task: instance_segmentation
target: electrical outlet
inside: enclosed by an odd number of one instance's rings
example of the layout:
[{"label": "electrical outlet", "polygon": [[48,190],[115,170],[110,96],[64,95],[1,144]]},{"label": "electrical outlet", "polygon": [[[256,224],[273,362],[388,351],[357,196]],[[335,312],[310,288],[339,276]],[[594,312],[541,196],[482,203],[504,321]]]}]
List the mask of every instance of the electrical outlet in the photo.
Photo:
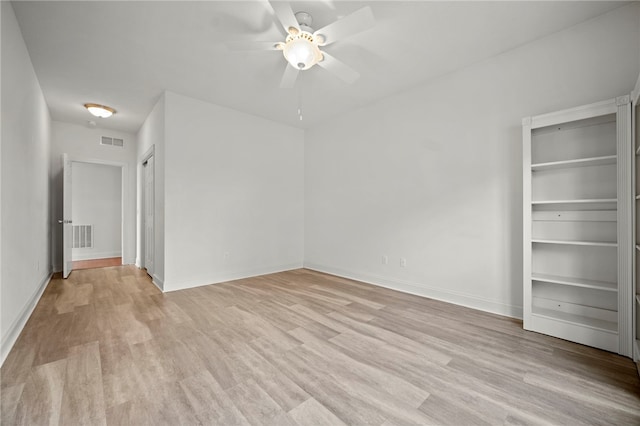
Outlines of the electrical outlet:
[{"label": "electrical outlet", "polygon": [[407,262],[405,258],[401,258],[400,261],[400,266],[404,268],[405,267],[407,266]]},{"label": "electrical outlet", "polygon": [[388,263],[388,256],[384,255],[382,255],[381,258],[381,262],[383,265],[387,265]]}]

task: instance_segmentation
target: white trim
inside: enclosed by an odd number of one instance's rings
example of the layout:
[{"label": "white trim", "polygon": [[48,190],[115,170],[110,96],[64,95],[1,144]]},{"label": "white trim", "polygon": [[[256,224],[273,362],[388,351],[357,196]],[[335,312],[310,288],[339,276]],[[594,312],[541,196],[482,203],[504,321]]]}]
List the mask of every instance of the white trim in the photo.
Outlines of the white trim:
[{"label": "white trim", "polygon": [[532,328],[536,332],[559,338],[609,351],[614,353],[618,350],[620,337],[617,333],[606,330],[591,327],[584,324],[579,324],[574,322],[556,318],[556,317],[551,318],[543,315],[533,314],[531,322]]},{"label": "white trim", "polygon": [[[523,188],[522,192],[523,208],[523,224],[531,223],[532,215],[531,205],[532,197],[531,189],[532,173],[531,162],[532,164],[531,149],[531,134],[533,117],[525,117],[522,121],[523,125],[522,130],[522,134]],[[532,295],[531,266],[532,244],[531,226],[523,225],[523,279],[522,283],[523,291],[523,328],[527,330],[531,329],[532,315],[532,311],[531,304],[526,302],[531,300]]]},{"label": "white trim", "polygon": [[[112,252],[95,252],[81,253],[72,255],[72,261],[87,260],[101,259],[118,257],[122,257],[122,253],[114,251]],[[80,248],[75,250],[81,250]]]},{"label": "white trim", "polygon": [[636,104],[640,98],[640,73],[639,75],[634,88],[632,92],[631,91],[630,99],[632,103]]},{"label": "white trim", "polygon": [[[631,156],[632,179],[631,180],[631,198],[637,195],[638,188],[636,184],[637,176],[640,172],[636,167],[636,153],[638,148],[637,143],[640,122],[639,124],[636,119],[638,107],[638,103],[640,100],[640,73],[634,88],[630,96],[630,100],[632,104],[631,111],[632,135],[631,145],[632,149]],[[636,363],[640,375],[640,340],[637,339],[639,331],[637,328],[639,312],[638,309],[638,303],[634,303],[632,311],[632,317],[633,359]],[[632,286],[635,300],[638,300],[638,293],[640,284],[637,280],[637,271],[640,266],[637,261],[637,253],[634,251],[632,258]],[[632,210],[633,225],[631,235],[636,237],[639,224],[638,222],[638,212],[636,206],[637,203],[632,200],[631,204]],[[631,244],[638,244],[637,239]]]},{"label": "white trim", "polygon": [[163,292],[165,292],[164,289],[164,284],[163,280],[162,280],[154,274],[150,277],[152,278],[152,283],[159,289]]},{"label": "white trim", "polygon": [[412,282],[378,276],[365,273],[350,271],[318,264],[304,262],[304,268],[358,281],[414,295],[433,299],[503,316],[522,319],[522,307],[511,305],[481,297],[460,292],[454,292],[438,288],[430,287]]},{"label": "white trim", "polygon": [[152,156],[154,155],[155,151],[155,144],[154,144],[140,157],[142,158],[138,161],[140,164],[145,162],[146,161]]},{"label": "white trim", "polygon": [[136,266],[146,269],[148,267],[143,260],[146,260],[146,212],[144,207],[145,189],[146,184],[145,175],[145,164],[150,158],[154,157],[153,174],[154,186],[153,190],[154,200],[154,210],[153,214],[154,226],[154,241],[153,266],[151,274],[154,274],[156,267],[156,254],[155,250],[156,236],[156,231],[155,227],[156,217],[155,201],[156,197],[155,191],[156,187],[155,144],[152,144],[140,158],[136,165],[136,188],[138,192],[136,196],[136,242],[135,246],[136,258]]},{"label": "white trim", "polygon": [[299,269],[303,268],[302,263],[294,263],[292,264],[288,264],[269,267],[259,268],[251,270],[234,271],[220,274],[215,277],[175,283],[165,283],[163,292],[168,292],[180,290],[207,285],[216,284],[263,275]]},{"label": "white trim", "polygon": [[630,99],[630,95],[625,95],[614,98],[616,99],[616,104],[618,107],[626,105],[631,103]]},{"label": "white trim", "polygon": [[22,310],[10,326],[6,334],[2,339],[0,351],[0,366],[3,364],[11,350],[15,344],[19,336],[35,308],[52,277],[52,273],[49,273],[44,276],[36,290]]},{"label": "white trim", "polygon": [[618,98],[617,127],[617,192],[623,195],[618,199],[617,214],[618,270],[618,328],[619,338],[618,343],[619,347],[617,353],[624,356],[633,357],[634,326],[633,319],[634,304],[633,271],[633,263],[635,255],[633,233],[633,210],[632,173],[632,160],[635,160],[632,141],[631,114],[631,106],[629,102],[629,96]]},{"label": "white trim", "polygon": [[135,258],[132,257],[126,258],[123,257],[122,260],[122,265],[135,265]]},{"label": "white trim", "polygon": [[76,162],[112,166],[121,168],[121,227],[121,253],[125,253],[125,245],[127,240],[125,237],[125,229],[127,224],[132,228],[135,235],[136,224],[130,224],[125,220],[126,216],[126,212],[128,212],[130,208],[129,203],[129,165],[127,162],[113,161],[93,158],[73,157],[69,156],[69,162]]},{"label": "white trim", "polygon": [[531,128],[533,129],[573,121],[599,116],[616,113],[617,111],[616,98],[608,100],[586,105],[531,117]]}]

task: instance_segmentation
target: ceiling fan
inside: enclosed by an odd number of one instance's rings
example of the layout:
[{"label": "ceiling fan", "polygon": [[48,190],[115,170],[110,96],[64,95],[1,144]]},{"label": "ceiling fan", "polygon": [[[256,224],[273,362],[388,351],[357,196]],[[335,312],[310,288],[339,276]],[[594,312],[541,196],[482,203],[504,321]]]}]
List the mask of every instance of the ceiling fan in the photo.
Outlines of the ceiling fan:
[{"label": "ceiling fan", "polygon": [[359,73],[344,63],[320,49],[337,41],[359,33],[374,26],[375,20],[370,6],[364,7],[343,18],[315,31],[312,28],[312,16],[306,12],[300,12],[294,13],[288,2],[268,0],[275,14],[286,33],[285,41],[265,42],[237,42],[227,44],[232,48],[242,50],[281,50],[288,63],[280,83],[280,88],[289,88],[293,87],[300,71],[308,70],[316,64],[330,72],[347,83],[352,83],[359,78]]}]

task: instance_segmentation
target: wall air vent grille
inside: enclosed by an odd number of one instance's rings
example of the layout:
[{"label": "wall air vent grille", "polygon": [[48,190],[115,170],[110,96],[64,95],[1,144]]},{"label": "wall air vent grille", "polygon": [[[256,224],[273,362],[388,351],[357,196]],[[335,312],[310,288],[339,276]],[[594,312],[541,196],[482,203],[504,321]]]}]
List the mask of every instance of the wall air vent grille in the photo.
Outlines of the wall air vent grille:
[{"label": "wall air vent grille", "polygon": [[73,225],[72,230],[72,248],[93,248],[93,225]]},{"label": "wall air vent grille", "polygon": [[101,145],[106,145],[118,147],[124,147],[124,141],[123,139],[104,136],[102,136],[100,142]]}]

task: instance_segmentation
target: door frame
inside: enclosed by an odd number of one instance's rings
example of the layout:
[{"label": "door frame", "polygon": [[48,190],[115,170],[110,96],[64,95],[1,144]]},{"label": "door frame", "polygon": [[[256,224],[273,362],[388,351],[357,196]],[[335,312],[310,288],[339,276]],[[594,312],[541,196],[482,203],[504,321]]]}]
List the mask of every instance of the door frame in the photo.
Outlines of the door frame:
[{"label": "door frame", "polygon": [[130,207],[129,204],[129,196],[128,192],[129,176],[128,163],[124,162],[114,161],[99,159],[74,156],[69,155],[68,158],[71,163],[75,162],[91,164],[102,165],[117,167],[121,168],[121,210],[120,214],[121,232],[121,256],[122,262],[124,262],[125,256],[125,229],[128,224],[126,221],[126,213]]},{"label": "door frame", "polygon": [[138,175],[140,179],[139,181],[138,190],[140,191],[139,202],[139,227],[138,238],[140,250],[139,251],[139,260],[138,267],[146,270],[153,280],[154,278],[156,263],[156,253],[154,249],[153,254],[153,271],[148,271],[146,263],[146,221],[145,198],[145,192],[146,184],[144,164],[146,162],[152,157],[154,157],[154,168],[153,172],[154,186],[153,190],[154,194],[154,209],[153,213],[154,227],[153,243],[155,246],[155,206],[156,202],[155,197],[156,158],[155,153],[155,145],[152,145],[140,158],[138,165],[140,171]]},{"label": "door frame", "polygon": [[[145,164],[150,158],[154,157],[153,175],[154,185],[153,189],[154,195],[154,208],[152,213],[154,224],[153,244],[155,245],[155,167],[155,147],[153,144],[143,155],[139,163],[141,172],[140,199],[141,203],[140,214],[140,260],[139,267],[145,269],[152,278],[155,272],[154,270],[149,271],[146,264],[146,256],[147,252],[146,239],[146,222],[147,212],[145,208],[146,204],[146,187]],[[153,254],[153,269],[155,269],[156,258],[154,249]]]}]

